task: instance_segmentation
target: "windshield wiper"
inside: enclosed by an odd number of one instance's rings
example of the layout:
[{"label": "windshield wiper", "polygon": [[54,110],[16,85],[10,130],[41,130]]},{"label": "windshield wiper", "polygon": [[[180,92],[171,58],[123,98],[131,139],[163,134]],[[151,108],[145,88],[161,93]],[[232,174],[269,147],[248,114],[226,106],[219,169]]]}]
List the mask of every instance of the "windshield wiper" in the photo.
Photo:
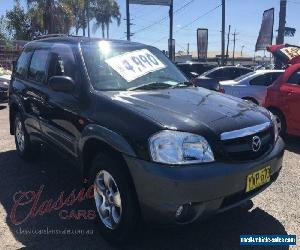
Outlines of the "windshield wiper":
[{"label": "windshield wiper", "polygon": [[165,88],[169,88],[175,86],[173,85],[168,83],[160,82],[151,82],[149,83],[148,83],[135,87],[130,88],[127,90],[131,91],[138,90],[138,89],[149,90]]},{"label": "windshield wiper", "polygon": [[177,84],[172,86],[172,88],[179,88],[193,86],[195,85],[191,82],[187,81],[186,82],[182,82],[178,83]]}]

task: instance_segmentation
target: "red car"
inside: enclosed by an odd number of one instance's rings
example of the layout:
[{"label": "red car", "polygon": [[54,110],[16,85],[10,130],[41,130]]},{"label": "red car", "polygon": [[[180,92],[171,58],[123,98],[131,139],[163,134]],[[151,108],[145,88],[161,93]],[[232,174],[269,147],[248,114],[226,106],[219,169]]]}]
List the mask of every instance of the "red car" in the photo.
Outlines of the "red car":
[{"label": "red car", "polygon": [[[286,133],[293,135],[300,136],[300,63],[294,59],[297,57],[300,58],[300,48],[297,49],[293,48],[292,51],[293,55],[289,54],[285,54],[288,56],[290,65],[285,71],[282,76],[277,79],[267,90],[267,95],[265,100],[264,107],[270,110],[275,116],[278,122],[278,127],[282,136]],[[291,53],[287,50],[287,46],[281,47],[281,57],[286,53]],[[276,53],[273,53],[275,56],[279,54],[277,49]]]}]

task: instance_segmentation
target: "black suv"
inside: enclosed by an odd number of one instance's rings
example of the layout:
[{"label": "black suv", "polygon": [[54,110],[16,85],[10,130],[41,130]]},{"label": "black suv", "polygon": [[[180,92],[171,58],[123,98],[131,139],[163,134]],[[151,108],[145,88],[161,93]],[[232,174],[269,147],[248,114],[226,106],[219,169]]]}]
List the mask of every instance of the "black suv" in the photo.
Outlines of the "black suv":
[{"label": "black suv", "polygon": [[48,144],[73,160],[83,174],[94,186],[94,203],[97,210],[99,229],[107,239],[117,241],[125,240],[132,233],[140,219],[150,222],[173,224],[187,224],[211,214],[220,212],[243,203],[263,190],[276,179],[282,166],[284,144],[278,133],[273,117],[267,110],[245,101],[204,89],[191,86],[185,76],[156,48],[137,43],[69,37],[59,37],[37,40],[27,44],[17,62],[10,85],[9,96],[11,134],[14,134],[18,154],[23,158],[35,157],[36,145],[41,143]]}]

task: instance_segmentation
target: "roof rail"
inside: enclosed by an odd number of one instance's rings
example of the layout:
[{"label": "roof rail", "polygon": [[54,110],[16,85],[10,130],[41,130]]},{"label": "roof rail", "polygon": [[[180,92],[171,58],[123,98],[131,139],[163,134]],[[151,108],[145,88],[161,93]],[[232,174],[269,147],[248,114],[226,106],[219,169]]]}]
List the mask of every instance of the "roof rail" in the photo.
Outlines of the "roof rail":
[{"label": "roof rail", "polygon": [[34,38],[33,40],[38,40],[47,38],[51,38],[54,37],[52,38],[59,37],[84,37],[82,36],[76,35],[60,34],[49,34],[45,35],[41,35]]},{"label": "roof rail", "polygon": [[66,37],[69,35],[63,34],[49,34],[45,35],[41,35],[34,38],[33,40],[38,40],[47,38],[56,37]]}]

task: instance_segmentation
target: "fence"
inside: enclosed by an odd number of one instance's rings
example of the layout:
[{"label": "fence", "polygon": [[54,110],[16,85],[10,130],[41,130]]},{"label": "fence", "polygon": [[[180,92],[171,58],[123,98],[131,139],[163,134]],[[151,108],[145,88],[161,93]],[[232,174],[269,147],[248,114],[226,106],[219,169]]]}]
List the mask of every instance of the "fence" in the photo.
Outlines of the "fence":
[{"label": "fence", "polygon": [[15,61],[18,57],[21,51],[21,50],[19,47],[18,49],[14,48],[0,48],[0,67],[4,67],[3,68],[8,70],[12,70],[13,61]]}]

